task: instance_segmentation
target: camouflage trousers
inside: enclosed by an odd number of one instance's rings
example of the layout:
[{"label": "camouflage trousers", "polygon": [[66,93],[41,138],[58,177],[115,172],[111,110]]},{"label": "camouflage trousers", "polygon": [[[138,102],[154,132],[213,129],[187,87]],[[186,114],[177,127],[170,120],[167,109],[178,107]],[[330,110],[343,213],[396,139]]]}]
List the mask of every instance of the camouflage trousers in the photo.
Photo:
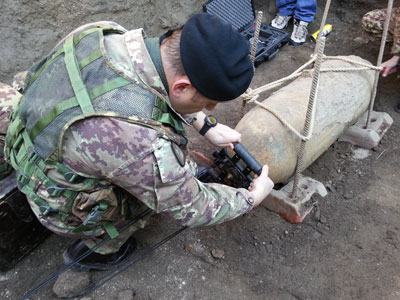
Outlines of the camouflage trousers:
[{"label": "camouflage trousers", "polygon": [[[362,19],[362,26],[364,30],[377,36],[381,36],[383,32],[385,20],[386,20],[387,13],[386,9],[376,9],[365,14]],[[397,53],[400,52],[400,32],[396,32],[398,31],[400,16],[400,7],[393,8],[393,9],[389,25],[389,32],[392,36],[388,36],[388,41],[392,41],[394,42],[392,50],[393,53]]]},{"label": "camouflage trousers", "polygon": [[[127,219],[128,220],[122,222],[118,222],[117,228],[119,232],[118,236],[112,239],[106,233],[100,236],[96,237],[81,237],[82,241],[86,244],[86,246],[93,250],[94,252],[102,254],[108,254],[112,253],[117,252],[124,243],[137,231],[144,228],[152,214],[151,213],[145,217],[134,221],[132,225],[127,225],[131,222],[137,213],[136,213],[131,220]],[[135,210],[139,213],[144,211],[148,208],[146,206],[137,200],[133,198],[127,200],[136,207]]]}]

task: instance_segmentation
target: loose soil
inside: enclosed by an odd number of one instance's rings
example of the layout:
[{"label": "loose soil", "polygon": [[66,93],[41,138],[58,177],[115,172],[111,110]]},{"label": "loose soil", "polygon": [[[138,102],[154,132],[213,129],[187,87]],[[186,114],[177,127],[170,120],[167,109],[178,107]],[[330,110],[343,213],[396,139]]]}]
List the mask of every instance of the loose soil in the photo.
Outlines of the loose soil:
[{"label": "loose soil", "polygon": [[[393,76],[381,80],[375,110],[388,112],[396,121],[378,147],[366,159],[359,159],[361,152],[348,144],[336,143],[304,173],[324,183],[330,191],[327,197],[320,199],[312,213],[299,225],[288,224],[275,214],[261,207],[242,217],[222,225],[187,230],[172,241],[99,288],[85,299],[116,299],[133,291],[136,299],[400,299],[400,204],[399,200],[400,186],[400,152],[399,115],[392,110],[400,97],[399,80]],[[10,83],[14,74],[25,69],[50,50],[60,38],[79,25],[96,20],[115,20],[127,28],[145,27],[149,35],[160,35],[166,27],[179,25],[192,13],[200,10],[202,2],[191,0],[180,1],[122,0],[108,1],[4,0],[0,2],[0,37],[2,41],[0,52],[0,81]],[[334,25],[334,31],[329,38],[326,52],[330,55],[356,54],[375,63],[380,42],[361,31],[360,22],[362,15],[371,9],[385,7],[385,1],[356,1],[334,0],[328,22]],[[53,235],[10,271],[0,274],[0,299],[16,299],[41,279],[62,264],[62,251],[72,241],[59,236]],[[315,44],[309,42],[301,47],[285,46],[272,61],[262,64],[257,70],[253,88],[287,75],[308,59]],[[172,221],[159,216],[144,230],[136,236],[142,245],[159,239],[176,228]],[[218,108],[216,114],[222,122],[234,126],[240,118],[241,102],[235,101]],[[265,21],[271,21],[273,4],[259,0],[254,5],[265,12]],[[192,132],[193,137],[191,147],[212,153],[212,146],[204,146],[204,140]],[[35,298],[52,299],[56,298],[50,286],[46,286]],[[318,21],[310,27],[310,31],[317,29],[324,4],[319,0]],[[98,272],[90,275],[94,281],[103,274]]]}]

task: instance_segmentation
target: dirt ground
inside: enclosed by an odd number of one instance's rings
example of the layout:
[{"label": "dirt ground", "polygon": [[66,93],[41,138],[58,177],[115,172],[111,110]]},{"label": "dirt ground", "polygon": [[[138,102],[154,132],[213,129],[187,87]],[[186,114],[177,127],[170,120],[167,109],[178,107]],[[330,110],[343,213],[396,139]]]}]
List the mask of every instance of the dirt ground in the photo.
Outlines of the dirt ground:
[{"label": "dirt ground", "polygon": [[[400,124],[400,115],[393,112],[393,107],[400,99],[399,80],[394,76],[380,81],[375,110],[388,112],[394,119],[394,124],[379,146],[364,159],[355,159],[358,149],[347,144],[336,143],[304,173],[326,184],[329,191],[328,197],[318,200],[318,205],[301,225],[288,224],[278,216],[261,206],[247,215],[225,224],[206,228],[187,230],[172,241],[99,288],[86,299],[130,299],[124,293],[135,293],[135,299],[363,299],[400,299],[400,183]],[[3,0],[0,4],[0,81],[10,83],[15,72],[25,69],[49,50],[56,41],[75,27],[90,21],[108,19],[116,21],[128,28],[145,27],[150,35],[161,33],[165,27],[180,24],[191,12],[200,10],[201,2],[188,0],[182,1],[121,0],[111,1],[53,1]],[[333,24],[334,30],[327,45],[327,55],[356,54],[375,63],[380,41],[369,38],[360,28],[360,19],[366,11],[385,6],[385,1],[356,1],[334,0],[328,21]],[[53,235],[9,272],[0,273],[0,299],[18,299],[26,291],[61,265],[63,249],[70,243],[69,239]],[[252,86],[256,87],[289,74],[309,58],[314,45],[310,42],[299,48],[286,46],[275,59],[260,66]],[[158,240],[176,228],[170,220],[159,217],[136,237],[143,245]],[[236,101],[218,109],[216,114],[221,121],[233,126],[239,121],[241,103]],[[55,299],[51,284],[42,289],[33,299]],[[254,5],[266,13],[266,21],[271,21],[270,4],[266,1],[257,0]],[[192,148],[211,150],[198,136],[193,136]],[[213,258],[211,250],[223,250],[223,258]],[[96,281],[102,273],[91,273],[91,280]],[[319,0],[319,18],[324,2]],[[315,22],[310,31],[319,27]],[[75,284],[73,275],[70,284]]]}]

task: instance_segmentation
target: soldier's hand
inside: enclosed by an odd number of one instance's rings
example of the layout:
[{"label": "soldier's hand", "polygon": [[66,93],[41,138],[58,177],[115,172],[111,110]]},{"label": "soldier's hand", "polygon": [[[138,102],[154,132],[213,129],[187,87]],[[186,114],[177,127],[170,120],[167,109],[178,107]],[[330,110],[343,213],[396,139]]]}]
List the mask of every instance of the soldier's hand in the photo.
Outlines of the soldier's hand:
[{"label": "soldier's hand", "polygon": [[225,125],[219,123],[214,127],[209,129],[205,135],[206,138],[214,145],[220,147],[229,147],[233,150],[233,144],[239,142],[241,138],[241,134],[235,130]]},{"label": "soldier's hand", "polygon": [[274,184],[270,178],[268,176],[268,166],[264,164],[262,171],[262,173],[252,181],[248,190],[249,190],[254,200],[254,206],[256,206],[260,204],[268,195],[272,190]]},{"label": "soldier's hand", "polygon": [[386,77],[391,74],[396,72],[399,65],[400,56],[396,55],[395,54],[392,58],[382,63],[381,67],[383,68],[381,72],[382,76],[385,77]]}]

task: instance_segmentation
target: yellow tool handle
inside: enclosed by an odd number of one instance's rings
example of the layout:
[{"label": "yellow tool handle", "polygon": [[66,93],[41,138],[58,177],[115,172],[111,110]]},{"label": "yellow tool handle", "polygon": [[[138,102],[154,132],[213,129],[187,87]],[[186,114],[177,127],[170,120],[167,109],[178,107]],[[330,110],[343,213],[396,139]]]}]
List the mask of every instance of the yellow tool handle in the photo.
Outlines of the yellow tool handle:
[{"label": "yellow tool handle", "polygon": [[[322,34],[325,36],[329,35],[332,31],[333,30],[333,26],[331,24],[327,24],[323,27],[322,32]],[[318,30],[311,35],[312,39],[316,42],[320,32],[320,30]]]}]

